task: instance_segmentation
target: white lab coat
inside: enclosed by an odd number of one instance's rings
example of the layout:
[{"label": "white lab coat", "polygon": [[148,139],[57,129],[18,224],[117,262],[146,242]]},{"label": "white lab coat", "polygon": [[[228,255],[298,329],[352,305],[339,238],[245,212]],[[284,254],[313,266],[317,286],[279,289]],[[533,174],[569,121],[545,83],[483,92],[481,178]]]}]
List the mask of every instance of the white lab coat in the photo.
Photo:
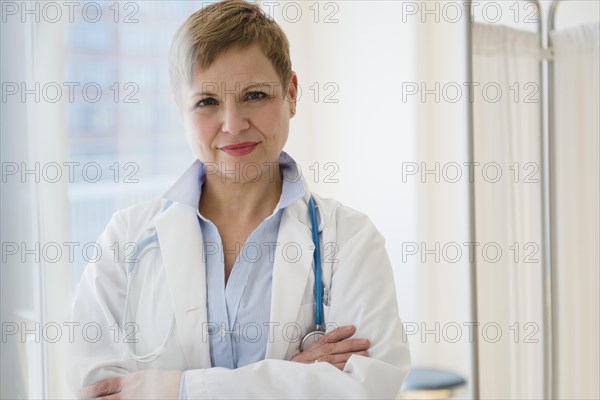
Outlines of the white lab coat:
[{"label": "white lab coat", "polygon": [[[322,254],[323,279],[327,300],[323,311],[328,327],[354,324],[357,329],[354,337],[370,339],[369,357],[353,355],[348,361],[343,372],[327,363],[305,364],[288,361],[299,352],[300,337],[315,323],[313,248],[307,195],[284,209],[274,255],[270,325],[262,332],[269,335],[265,360],[233,370],[211,367],[207,326],[206,286],[202,236],[195,208],[181,202],[158,198],[115,213],[99,240],[103,255],[85,268],[74,305],[72,320],[87,328],[86,340],[77,340],[71,347],[72,382],[75,390],[102,379],[144,369],[181,370],[185,372],[188,398],[395,398],[410,367],[409,348],[398,313],[393,274],[382,236],[366,216],[331,199],[325,199],[313,194],[317,207]],[[136,328],[130,325],[125,334],[116,328],[122,324],[127,290],[127,257],[131,257],[133,246],[126,243],[139,243],[156,232],[160,249],[156,246],[138,260],[135,285],[137,294],[129,299],[129,319],[140,323]],[[164,341],[174,312],[175,324],[162,356],[152,363],[135,362],[126,354],[129,345],[139,356],[151,352]],[[123,343],[128,339],[137,339],[138,343]],[[308,187],[302,177],[307,194]]]}]

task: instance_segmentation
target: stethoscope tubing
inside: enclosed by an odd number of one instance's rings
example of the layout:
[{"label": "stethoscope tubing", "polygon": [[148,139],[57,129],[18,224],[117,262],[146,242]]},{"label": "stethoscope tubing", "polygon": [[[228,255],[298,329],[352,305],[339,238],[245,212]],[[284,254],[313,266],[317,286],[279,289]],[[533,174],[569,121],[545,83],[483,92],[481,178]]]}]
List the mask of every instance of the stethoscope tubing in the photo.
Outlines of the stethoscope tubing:
[{"label": "stethoscope tubing", "polygon": [[316,213],[313,197],[311,196],[309,200],[309,206],[312,229],[312,238],[315,249],[314,253],[315,281],[315,296],[316,302],[315,309],[315,324],[318,328],[323,325],[323,294],[321,264],[320,248],[318,234],[318,229]]}]

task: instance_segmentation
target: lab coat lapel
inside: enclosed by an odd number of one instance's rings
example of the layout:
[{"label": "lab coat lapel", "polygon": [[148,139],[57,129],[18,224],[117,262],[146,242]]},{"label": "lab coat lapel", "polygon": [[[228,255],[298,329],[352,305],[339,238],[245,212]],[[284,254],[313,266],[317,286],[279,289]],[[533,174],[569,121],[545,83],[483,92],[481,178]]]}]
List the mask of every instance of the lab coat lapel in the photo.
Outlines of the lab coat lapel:
[{"label": "lab coat lapel", "polygon": [[284,359],[291,341],[298,338],[290,337],[295,329],[286,329],[296,322],[312,264],[314,248],[311,237],[311,232],[305,221],[301,221],[300,213],[308,214],[308,208],[304,202],[299,201],[284,210],[281,222],[274,261],[272,277],[272,296],[270,313],[273,326],[269,333],[273,336],[269,338],[265,358]]},{"label": "lab coat lapel", "polygon": [[175,202],[157,218],[156,227],[174,310],[176,331],[182,346],[188,369],[211,367],[208,338],[207,332],[204,332],[207,320],[205,266],[203,255],[203,241],[195,209],[187,205]]}]

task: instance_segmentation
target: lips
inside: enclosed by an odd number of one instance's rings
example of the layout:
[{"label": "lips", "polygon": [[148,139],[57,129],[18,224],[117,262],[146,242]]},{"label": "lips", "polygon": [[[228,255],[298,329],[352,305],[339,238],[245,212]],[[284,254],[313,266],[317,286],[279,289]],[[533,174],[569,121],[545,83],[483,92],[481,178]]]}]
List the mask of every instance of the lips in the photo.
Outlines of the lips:
[{"label": "lips", "polygon": [[246,155],[252,153],[256,148],[260,142],[243,142],[220,147],[220,150],[224,151],[226,154],[237,157]]}]

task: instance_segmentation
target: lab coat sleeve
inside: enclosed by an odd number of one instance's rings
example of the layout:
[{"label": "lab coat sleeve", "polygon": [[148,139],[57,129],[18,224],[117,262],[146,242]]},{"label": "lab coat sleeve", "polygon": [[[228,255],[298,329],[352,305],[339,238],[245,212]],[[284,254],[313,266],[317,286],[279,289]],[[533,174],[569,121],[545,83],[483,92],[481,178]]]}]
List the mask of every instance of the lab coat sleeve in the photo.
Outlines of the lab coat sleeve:
[{"label": "lab coat sleeve", "polygon": [[126,234],[126,224],[121,213],[115,213],[106,228],[97,241],[96,253],[85,267],[73,305],[72,322],[82,331],[69,346],[68,363],[68,380],[71,391],[75,394],[83,387],[104,379],[129,373],[135,370],[135,363],[129,358],[124,356],[126,349],[123,333],[120,329],[125,298],[127,281],[124,264],[122,260]]},{"label": "lab coat sleeve", "polygon": [[404,378],[410,368],[410,358],[408,346],[398,312],[393,274],[382,236],[366,216],[354,215],[351,223],[339,222],[337,231],[349,236],[342,239],[339,252],[335,256],[337,260],[332,279],[330,308],[326,323],[340,326],[352,324],[357,327],[355,338],[368,338],[371,343],[368,357],[353,355],[346,364],[344,372],[327,363],[303,364],[285,360],[268,359],[233,370],[218,368],[190,370],[185,372],[186,391],[189,399],[216,398],[396,398]]}]

